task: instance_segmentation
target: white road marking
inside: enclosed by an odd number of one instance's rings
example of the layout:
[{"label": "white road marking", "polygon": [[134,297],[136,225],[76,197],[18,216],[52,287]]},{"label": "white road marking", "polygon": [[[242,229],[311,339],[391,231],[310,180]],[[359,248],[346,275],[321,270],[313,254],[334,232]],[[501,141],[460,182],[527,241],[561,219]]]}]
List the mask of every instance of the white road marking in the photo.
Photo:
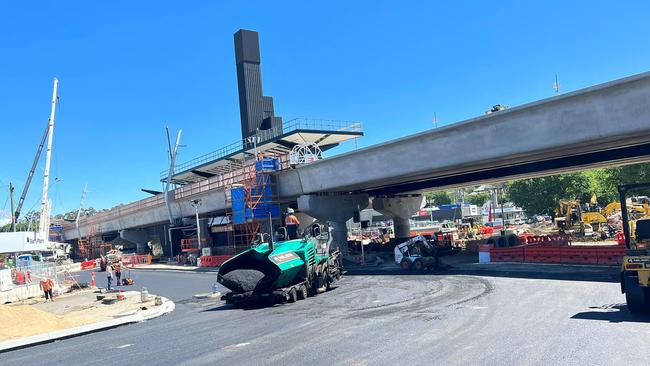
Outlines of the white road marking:
[{"label": "white road marking", "polygon": [[120,349],[129,347],[133,345],[134,344],[126,344],[116,347],[116,349]]},{"label": "white road marking", "polygon": [[246,342],[242,343],[230,345],[223,347],[223,349],[230,349],[241,348],[246,346],[250,344],[250,342]]},{"label": "white road marking", "polygon": [[483,306],[473,306],[472,309],[477,310],[483,309],[487,309],[487,307]]}]

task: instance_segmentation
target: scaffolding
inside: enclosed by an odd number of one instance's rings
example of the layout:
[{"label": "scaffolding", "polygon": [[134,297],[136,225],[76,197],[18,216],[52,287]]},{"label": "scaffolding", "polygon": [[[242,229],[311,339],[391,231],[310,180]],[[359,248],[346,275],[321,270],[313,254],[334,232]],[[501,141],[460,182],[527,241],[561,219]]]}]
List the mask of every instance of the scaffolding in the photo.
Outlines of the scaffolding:
[{"label": "scaffolding", "polygon": [[229,186],[225,191],[227,212],[230,223],[228,234],[228,245],[227,254],[234,254],[249,247],[257,238],[260,233],[271,231],[269,219],[276,222],[281,219],[276,172],[280,170],[283,161],[282,157],[257,156],[255,158],[243,163]]},{"label": "scaffolding", "polygon": [[78,257],[82,259],[92,260],[100,257],[113,248],[112,244],[103,242],[101,233],[99,233],[97,225],[90,225],[88,228],[88,235],[84,238],[78,238]]}]

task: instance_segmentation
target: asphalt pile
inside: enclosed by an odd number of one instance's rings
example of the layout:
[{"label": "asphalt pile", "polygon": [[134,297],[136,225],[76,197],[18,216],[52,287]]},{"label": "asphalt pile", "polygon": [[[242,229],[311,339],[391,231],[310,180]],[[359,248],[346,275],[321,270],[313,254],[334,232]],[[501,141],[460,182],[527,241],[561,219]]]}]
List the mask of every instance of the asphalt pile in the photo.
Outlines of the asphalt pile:
[{"label": "asphalt pile", "polygon": [[222,276],[222,284],[235,293],[240,293],[253,291],[266,275],[262,272],[257,270],[247,269],[237,269],[229,272]]}]

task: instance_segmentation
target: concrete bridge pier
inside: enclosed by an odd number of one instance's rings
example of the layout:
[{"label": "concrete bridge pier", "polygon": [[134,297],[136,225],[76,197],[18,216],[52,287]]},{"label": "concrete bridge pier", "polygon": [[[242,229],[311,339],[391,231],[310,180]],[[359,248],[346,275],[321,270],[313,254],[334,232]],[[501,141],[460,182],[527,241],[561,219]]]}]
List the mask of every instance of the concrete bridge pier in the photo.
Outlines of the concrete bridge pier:
[{"label": "concrete bridge pier", "polygon": [[348,254],[347,239],[347,231],[346,222],[353,217],[355,210],[361,210],[367,208],[369,204],[369,198],[367,194],[333,194],[305,195],[301,195],[298,199],[298,210],[326,223],[330,226],[332,238],[331,243],[345,254]]},{"label": "concrete bridge pier", "polygon": [[424,197],[421,195],[396,195],[394,196],[377,196],[373,198],[372,205],[374,209],[384,215],[392,218],[394,224],[395,238],[405,238],[410,236],[410,225],[409,218],[424,206]]},{"label": "concrete bridge pier", "polygon": [[137,252],[147,252],[147,243],[150,239],[149,231],[146,229],[125,229],[119,231],[120,238],[136,244],[137,244]]}]

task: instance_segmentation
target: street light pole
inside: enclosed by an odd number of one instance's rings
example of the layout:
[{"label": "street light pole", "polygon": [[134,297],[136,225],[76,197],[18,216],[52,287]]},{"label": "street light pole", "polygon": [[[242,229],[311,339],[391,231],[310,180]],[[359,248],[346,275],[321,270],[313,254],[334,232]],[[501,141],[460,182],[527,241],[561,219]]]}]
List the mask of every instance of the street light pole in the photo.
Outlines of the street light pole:
[{"label": "street light pole", "polygon": [[200,225],[198,209],[201,204],[201,199],[195,199],[190,202],[193,207],[194,207],[195,211],[196,222],[197,234],[198,246],[200,253],[202,250],[201,236],[200,229]]}]

